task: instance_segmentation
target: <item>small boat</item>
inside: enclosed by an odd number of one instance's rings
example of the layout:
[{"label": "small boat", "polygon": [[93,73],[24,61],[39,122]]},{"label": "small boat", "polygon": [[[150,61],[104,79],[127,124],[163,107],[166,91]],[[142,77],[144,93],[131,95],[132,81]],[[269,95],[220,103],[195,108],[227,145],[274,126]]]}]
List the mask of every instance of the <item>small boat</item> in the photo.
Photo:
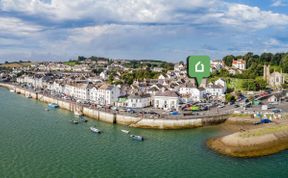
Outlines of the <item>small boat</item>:
[{"label": "small boat", "polygon": [[26,98],[30,98],[29,99],[33,97],[30,95],[26,95]]},{"label": "small boat", "polygon": [[81,116],[80,115],[79,120],[82,122],[88,122],[88,120]]},{"label": "small boat", "polygon": [[71,120],[71,123],[74,124],[78,124],[80,122],[76,120]]},{"label": "small boat", "polygon": [[49,103],[48,106],[50,108],[58,108],[60,106],[58,104],[54,103]]},{"label": "small boat", "polygon": [[15,90],[11,89],[10,91],[11,93],[15,93]]},{"label": "small boat", "polygon": [[127,130],[122,129],[124,130],[120,130],[124,133],[129,134],[131,132]]},{"label": "small boat", "polygon": [[102,133],[100,130],[94,127],[90,127],[90,130],[95,133],[100,133],[98,134]]},{"label": "small boat", "polygon": [[142,141],[144,141],[144,137],[136,135],[130,135],[131,138],[135,140]]}]

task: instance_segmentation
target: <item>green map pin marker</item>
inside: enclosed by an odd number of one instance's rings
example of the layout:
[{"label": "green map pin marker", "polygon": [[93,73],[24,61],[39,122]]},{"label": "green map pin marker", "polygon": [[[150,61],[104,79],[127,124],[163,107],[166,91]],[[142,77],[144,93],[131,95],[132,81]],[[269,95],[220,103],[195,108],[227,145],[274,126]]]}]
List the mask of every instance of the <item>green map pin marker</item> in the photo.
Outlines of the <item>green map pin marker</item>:
[{"label": "green map pin marker", "polygon": [[201,83],[203,78],[206,78],[210,76],[210,60],[209,56],[189,56],[187,59],[187,71],[188,77],[192,78],[196,78],[197,83],[198,87],[199,87]]}]

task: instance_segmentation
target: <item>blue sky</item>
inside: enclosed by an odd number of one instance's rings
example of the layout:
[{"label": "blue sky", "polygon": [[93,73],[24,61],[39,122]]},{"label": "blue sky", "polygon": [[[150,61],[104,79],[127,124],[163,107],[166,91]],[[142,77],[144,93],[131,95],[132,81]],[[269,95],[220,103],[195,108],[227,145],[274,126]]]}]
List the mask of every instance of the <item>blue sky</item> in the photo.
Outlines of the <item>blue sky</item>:
[{"label": "blue sky", "polygon": [[189,55],[208,55],[214,59],[219,59],[228,54],[244,54],[249,51],[256,53],[268,52],[287,52],[288,46],[288,0],[234,0],[230,1],[218,0],[110,0],[0,0],[0,61],[25,59],[36,60],[59,60],[75,58],[79,55],[89,56],[93,55],[117,58],[142,59],[161,59],[169,61],[176,61],[183,60]]}]

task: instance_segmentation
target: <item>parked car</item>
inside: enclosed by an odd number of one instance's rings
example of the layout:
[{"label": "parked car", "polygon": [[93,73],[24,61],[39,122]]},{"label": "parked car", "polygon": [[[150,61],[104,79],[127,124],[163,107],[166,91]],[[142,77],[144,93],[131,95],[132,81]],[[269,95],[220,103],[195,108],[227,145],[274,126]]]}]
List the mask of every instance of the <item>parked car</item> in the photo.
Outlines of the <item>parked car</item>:
[{"label": "parked car", "polygon": [[226,106],[224,105],[220,104],[222,105],[218,105],[217,108],[224,108]]},{"label": "parked car", "polygon": [[240,107],[237,103],[236,105],[235,103],[234,108],[236,108]]},{"label": "parked car", "polygon": [[274,113],[281,113],[281,111],[283,110],[279,109],[276,108],[271,111]]}]

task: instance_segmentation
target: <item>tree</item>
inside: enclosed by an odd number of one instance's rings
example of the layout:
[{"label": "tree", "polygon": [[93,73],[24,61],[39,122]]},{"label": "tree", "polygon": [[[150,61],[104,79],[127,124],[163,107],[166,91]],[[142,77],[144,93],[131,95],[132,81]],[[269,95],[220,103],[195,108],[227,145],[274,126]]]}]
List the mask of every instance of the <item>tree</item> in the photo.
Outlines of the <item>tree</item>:
[{"label": "tree", "polygon": [[271,53],[262,53],[260,57],[260,60],[261,62],[266,64],[270,64],[271,60],[272,62],[273,54]]},{"label": "tree", "polygon": [[256,90],[262,90],[266,89],[267,85],[267,83],[264,79],[260,78],[259,78],[255,80],[256,84]]},{"label": "tree", "polygon": [[235,57],[232,55],[228,55],[226,56],[221,60],[225,62],[223,63],[227,66],[231,67],[232,65],[233,60],[235,60]]},{"label": "tree", "polygon": [[280,66],[281,66],[284,73],[288,73],[288,54],[287,54],[282,58],[281,62]]},{"label": "tree", "polygon": [[245,80],[244,82],[243,80],[242,86],[245,90],[250,91],[256,91],[256,85],[254,81],[255,80]]},{"label": "tree", "polygon": [[226,102],[234,102],[236,100],[235,96],[229,93],[225,95],[225,98]]},{"label": "tree", "polygon": [[281,59],[283,58],[285,54],[283,53],[277,53],[272,57],[271,64],[272,65],[279,65],[281,63]]},{"label": "tree", "polygon": [[78,56],[78,61],[82,61],[86,60],[86,57],[82,56]]}]

